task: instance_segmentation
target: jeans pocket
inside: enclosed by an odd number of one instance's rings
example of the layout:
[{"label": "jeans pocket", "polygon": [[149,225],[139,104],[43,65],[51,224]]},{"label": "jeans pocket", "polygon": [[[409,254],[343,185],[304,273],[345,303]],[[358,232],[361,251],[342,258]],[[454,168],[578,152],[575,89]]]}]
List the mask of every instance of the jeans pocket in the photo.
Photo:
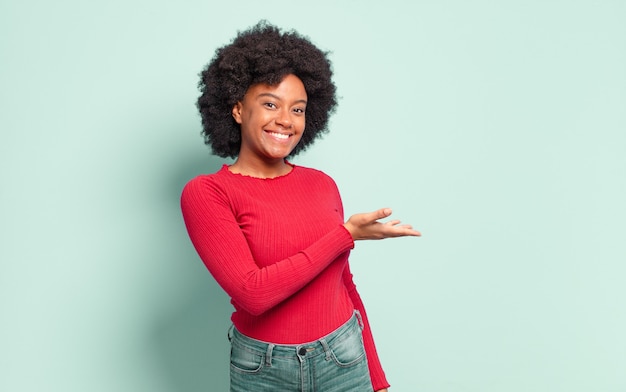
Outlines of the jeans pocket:
[{"label": "jeans pocket", "polygon": [[330,344],[333,361],[340,367],[346,367],[353,366],[361,362],[366,358],[361,331],[355,329],[352,333],[348,334],[344,339],[340,339]]},{"label": "jeans pocket", "polygon": [[250,350],[235,344],[234,343],[231,347],[230,365],[232,370],[239,372],[248,374],[257,373],[262,369],[265,358],[265,354],[264,354]]}]

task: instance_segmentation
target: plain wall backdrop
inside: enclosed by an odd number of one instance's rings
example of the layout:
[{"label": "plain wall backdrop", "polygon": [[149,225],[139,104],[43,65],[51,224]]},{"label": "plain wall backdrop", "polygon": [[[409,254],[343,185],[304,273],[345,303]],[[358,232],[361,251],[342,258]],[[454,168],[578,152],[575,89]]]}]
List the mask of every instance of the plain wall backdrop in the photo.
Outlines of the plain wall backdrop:
[{"label": "plain wall backdrop", "polygon": [[60,391],[171,392],[227,391],[229,347],[225,336],[232,307],[194,252],[185,232],[178,205],[181,188],[194,175],[216,171],[224,161],[210,155],[201,138],[196,104],[198,74],[218,47],[228,43],[237,32],[265,19],[286,29],[294,28],[331,53],[340,102],[327,136],[292,162],[321,169],[337,180],[347,215],[387,207],[423,232],[423,237],[358,243],[350,261],[368,310],[380,354],[394,391],[465,392],[626,392],[626,33],[626,1],[461,1],[329,1],[303,2],[255,1],[32,1],[0,0],[0,390],[10,392]]}]

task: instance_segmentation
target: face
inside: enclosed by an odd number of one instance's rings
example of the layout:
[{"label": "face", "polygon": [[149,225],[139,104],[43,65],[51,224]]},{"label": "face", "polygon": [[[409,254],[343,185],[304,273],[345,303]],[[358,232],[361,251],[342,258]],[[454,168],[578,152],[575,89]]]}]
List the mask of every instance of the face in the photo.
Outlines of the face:
[{"label": "face", "polygon": [[256,84],[250,87],[242,100],[233,107],[232,114],[236,122],[240,124],[242,137],[240,153],[238,159],[251,159],[269,162],[282,161],[295,147],[301,138],[305,127],[305,113],[307,101],[307,95],[302,81],[296,76],[289,74],[278,85]]}]

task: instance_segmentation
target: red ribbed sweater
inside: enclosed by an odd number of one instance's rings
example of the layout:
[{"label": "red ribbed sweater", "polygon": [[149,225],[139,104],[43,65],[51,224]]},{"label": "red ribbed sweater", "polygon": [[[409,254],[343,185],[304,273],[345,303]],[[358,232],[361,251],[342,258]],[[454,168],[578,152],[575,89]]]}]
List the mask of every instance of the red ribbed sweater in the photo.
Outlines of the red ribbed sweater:
[{"label": "red ribbed sweater", "polygon": [[232,316],[233,323],[240,332],[252,338],[277,344],[297,344],[317,340],[338,328],[352,316],[354,309],[359,310],[364,320],[364,342],[374,391],[389,386],[378,357],[363,304],[353,282],[348,263],[348,256],[354,245],[353,239],[344,226],[343,206],[337,187],[330,177],[317,170],[296,166],[286,175],[269,179],[263,179],[231,173],[225,164],[217,173],[195,177],[184,188],[181,199],[182,212],[189,235],[201,259],[218,283],[230,297],[235,310]]}]

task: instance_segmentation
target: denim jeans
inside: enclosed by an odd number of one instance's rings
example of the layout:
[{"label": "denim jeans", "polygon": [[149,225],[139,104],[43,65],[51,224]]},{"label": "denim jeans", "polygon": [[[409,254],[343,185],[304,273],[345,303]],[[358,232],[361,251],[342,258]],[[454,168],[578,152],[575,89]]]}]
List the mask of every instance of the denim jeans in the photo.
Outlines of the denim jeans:
[{"label": "denim jeans", "polygon": [[233,328],[231,341],[230,392],[262,392],[266,391],[321,392],[373,392],[362,337],[362,323],[359,315],[356,311],[350,320],[333,332],[317,341],[295,345],[278,345],[253,339],[243,335]]}]

